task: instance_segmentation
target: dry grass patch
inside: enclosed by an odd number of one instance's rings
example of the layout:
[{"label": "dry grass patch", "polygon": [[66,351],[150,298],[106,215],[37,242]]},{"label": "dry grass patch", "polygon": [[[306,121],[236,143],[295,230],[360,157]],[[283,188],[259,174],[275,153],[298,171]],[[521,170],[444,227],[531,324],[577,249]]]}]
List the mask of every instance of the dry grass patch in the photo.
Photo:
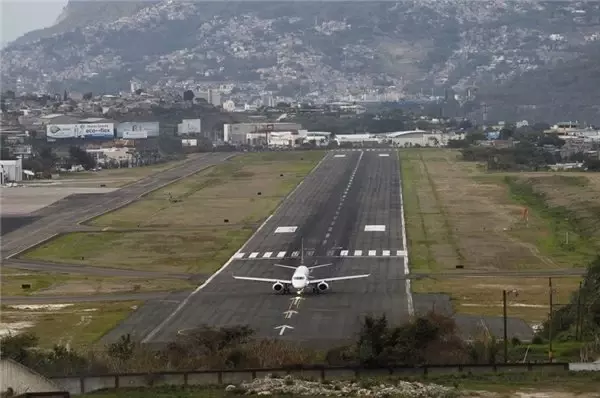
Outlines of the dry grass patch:
[{"label": "dry grass patch", "polygon": [[154,192],[143,199],[118,211],[107,214],[92,221],[93,225],[120,228],[157,227],[223,226],[229,224],[256,224],[270,213],[293,187],[297,185],[325,154],[321,150],[309,152],[275,153],[260,154],[256,153],[239,156],[162,189]]},{"label": "dry grass patch", "polygon": [[503,175],[485,173],[476,163],[459,161],[460,152],[446,149],[416,150],[401,150],[408,236],[412,267],[416,271],[445,271],[455,269],[456,265],[461,265],[468,270],[502,270],[548,268],[560,268],[564,266],[540,252],[534,238],[523,239],[514,231],[525,227],[531,234],[544,235],[548,230],[547,222],[530,213],[529,225],[524,225],[521,216],[524,206],[512,201],[508,188],[502,181]]},{"label": "dry grass patch", "polygon": [[[42,295],[80,295],[135,292],[158,291],[172,291],[189,289],[196,285],[184,280],[166,279],[155,280],[144,278],[103,277],[54,273],[49,273],[25,271],[16,273],[7,273],[3,271],[1,286],[3,296]],[[23,288],[23,285],[30,285],[30,288]]]},{"label": "dry grass patch", "polygon": [[1,322],[4,333],[13,328],[34,333],[40,338],[40,346],[49,348],[56,344],[67,345],[73,348],[80,346],[87,346],[98,341],[101,337],[129,315],[140,304],[136,302],[120,302],[77,304],[69,303],[66,298],[65,304],[39,305],[11,305],[2,307]]},{"label": "dry grass patch", "polygon": [[73,233],[63,235],[26,253],[21,257],[33,260],[43,260],[62,263],[76,263],[108,267],[170,272],[211,273],[217,270],[248,238],[253,231],[249,229],[233,228],[206,228],[193,231],[163,232],[119,232]]},{"label": "dry grass patch", "polygon": [[516,199],[531,207],[532,211],[537,217],[530,225],[521,224],[513,230],[513,235],[521,239],[533,242],[541,251],[563,267],[582,267],[587,265],[592,258],[600,252],[600,177],[592,173],[565,173],[512,174],[508,176],[508,182]]},{"label": "dry grass patch", "polygon": [[[469,277],[436,279],[431,278],[414,281],[412,285],[414,293],[442,293],[450,295],[453,299],[455,311],[462,314],[497,316],[503,316],[502,290],[516,291],[516,296],[512,292],[508,297],[507,311],[509,316],[521,318],[531,323],[540,323],[547,319],[549,311],[549,295],[548,278],[485,277]],[[577,289],[582,278],[574,277],[552,277],[554,305],[563,305],[569,302],[570,294]]]}]

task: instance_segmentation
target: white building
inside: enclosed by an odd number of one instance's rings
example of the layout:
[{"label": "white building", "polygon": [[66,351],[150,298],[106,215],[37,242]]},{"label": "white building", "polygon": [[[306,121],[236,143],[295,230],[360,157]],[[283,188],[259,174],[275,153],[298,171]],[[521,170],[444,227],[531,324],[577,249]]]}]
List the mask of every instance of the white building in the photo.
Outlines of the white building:
[{"label": "white building", "polygon": [[224,142],[243,144],[247,142],[247,134],[252,133],[261,133],[264,135],[269,131],[297,131],[302,130],[302,125],[295,123],[274,123],[263,122],[259,123],[246,123],[224,124]]},{"label": "white building", "polygon": [[9,182],[18,182],[22,181],[23,176],[22,159],[19,159],[13,160],[0,160],[0,183],[5,184]]},{"label": "white building", "polygon": [[102,148],[86,149],[86,152],[90,154],[96,161],[98,165],[120,164],[125,163],[129,163],[133,160],[133,156],[131,153],[129,148],[123,148],[113,147],[111,148]]}]

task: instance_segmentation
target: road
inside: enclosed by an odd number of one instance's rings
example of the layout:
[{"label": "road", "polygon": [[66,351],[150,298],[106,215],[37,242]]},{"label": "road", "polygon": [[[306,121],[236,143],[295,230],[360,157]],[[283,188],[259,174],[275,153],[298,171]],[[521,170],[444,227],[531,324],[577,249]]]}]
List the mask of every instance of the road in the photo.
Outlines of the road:
[{"label": "road", "polygon": [[[257,331],[257,337],[272,337],[330,345],[353,337],[359,326],[361,316],[370,313],[385,313],[392,321],[401,322],[408,319],[412,303],[404,282],[397,283],[406,275],[400,185],[399,162],[395,151],[356,151],[343,154],[330,151],[318,166],[288,197],[280,207],[219,273],[179,304],[149,303],[143,306],[133,315],[135,322],[126,322],[112,332],[114,336],[126,333],[145,338],[145,342],[164,342],[173,340],[179,332],[195,328],[205,324],[216,326],[248,325]],[[331,267],[315,270],[315,276],[335,276],[371,272],[371,278],[332,283],[331,290],[321,295],[305,295],[301,303],[293,304],[288,296],[274,294],[270,284],[237,281],[231,277],[232,273],[251,276],[289,278],[292,271],[273,266],[277,262],[297,266],[302,238],[308,262],[332,263]],[[295,232],[279,232],[282,226]],[[281,331],[283,325],[292,326]],[[383,231],[371,230],[385,227]]]},{"label": "road", "polygon": [[113,192],[102,194],[94,194],[72,195],[28,215],[30,222],[2,236],[2,246],[1,253],[3,259],[9,258],[29,248],[54,236],[58,233],[71,231],[76,228],[77,224],[93,217],[121,207],[141,196],[179,179],[221,162],[235,155],[231,153],[208,153],[177,166],[142,179]]}]

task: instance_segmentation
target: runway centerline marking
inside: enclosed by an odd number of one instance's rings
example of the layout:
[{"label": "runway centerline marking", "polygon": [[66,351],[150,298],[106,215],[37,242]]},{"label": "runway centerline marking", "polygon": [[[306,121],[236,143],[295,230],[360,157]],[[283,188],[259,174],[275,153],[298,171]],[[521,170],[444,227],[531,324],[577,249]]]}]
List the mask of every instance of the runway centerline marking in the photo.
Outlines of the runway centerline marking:
[{"label": "runway centerline marking", "polygon": [[386,228],[386,226],[384,225],[365,225],[364,231],[367,232],[385,232]]},{"label": "runway centerline marking", "polygon": [[279,226],[281,227],[277,227],[274,233],[294,233],[297,229],[299,227],[295,226]]}]

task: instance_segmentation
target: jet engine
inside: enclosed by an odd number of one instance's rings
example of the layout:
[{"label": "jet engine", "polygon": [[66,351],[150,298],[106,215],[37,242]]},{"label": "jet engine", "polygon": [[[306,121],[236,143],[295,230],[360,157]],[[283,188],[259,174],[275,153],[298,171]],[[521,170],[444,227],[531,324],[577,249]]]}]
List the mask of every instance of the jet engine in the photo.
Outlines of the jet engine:
[{"label": "jet engine", "polygon": [[317,287],[319,291],[323,292],[329,289],[329,285],[325,282],[320,282],[317,286]]},{"label": "jet engine", "polygon": [[284,288],[284,285],[281,283],[279,282],[277,282],[272,285],[272,289],[277,292],[281,292]]}]

